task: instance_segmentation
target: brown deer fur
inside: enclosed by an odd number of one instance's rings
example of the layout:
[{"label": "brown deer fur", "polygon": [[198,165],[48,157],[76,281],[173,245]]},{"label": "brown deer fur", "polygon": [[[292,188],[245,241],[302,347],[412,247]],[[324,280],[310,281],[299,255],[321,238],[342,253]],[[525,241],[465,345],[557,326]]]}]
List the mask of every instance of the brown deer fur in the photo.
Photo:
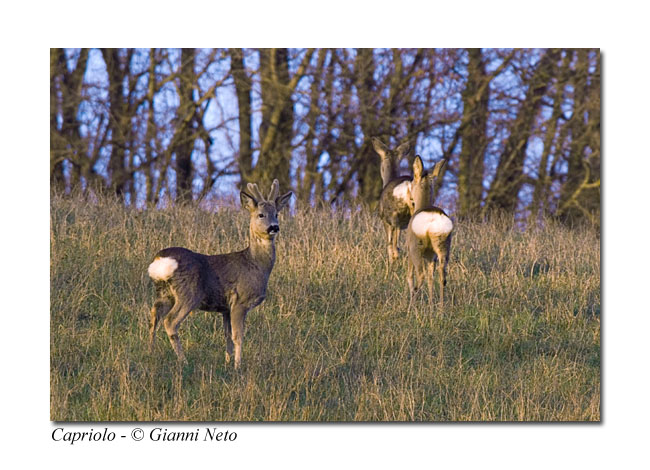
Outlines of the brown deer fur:
[{"label": "brown deer fur", "polygon": [[398,258],[399,252],[397,247],[400,231],[407,228],[410,217],[407,192],[411,182],[411,177],[397,175],[398,162],[410,151],[408,142],[400,145],[393,152],[378,139],[373,137],[372,142],[374,148],[381,158],[381,174],[383,186],[379,202],[379,216],[383,222],[387,237],[387,247],[389,264]]},{"label": "brown deer fur", "polygon": [[250,212],[249,246],[241,251],[226,254],[206,255],[178,247],[167,248],[158,252],[149,268],[149,274],[154,282],[157,298],[151,311],[150,338],[150,348],[153,349],[157,325],[162,320],[172,346],[180,361],[185,359],[178,333],[180,325],[194,309],[222,313],[226,345],[226,362],[229,362],[234,348],[235,368],[240,368],[245,319],[248,312],[265,299],[268,280],[275,261],[275,238],[279,230],[277,214],[289,202],[292,192],[279,196],[278,180],[274,180],[268,198],[263,197],[256,184],[247,184],[248,192],[240,191],[241,206]]},{"label": "brown deer fur", "polygon": [[424,172],[421,158],[417,155],[413,165],[414,175],[410,190],[409,205],[412,213],[406,233],[406,239],[408,254],[408,262],[407,279],[410,295],[410,301],[412,302],[416,291],[420,286],[424,277],[425,268],[430,301],[433,302],[433,273],[437,266],[439,282],[439,306],[442,307],[444,298],[444,288],[446,284],[446,274],[450,251],[453,226],[453,222],[441,208],[432,205],[432,190],[434,182],[447,160],[440,160],[429,175]]}]

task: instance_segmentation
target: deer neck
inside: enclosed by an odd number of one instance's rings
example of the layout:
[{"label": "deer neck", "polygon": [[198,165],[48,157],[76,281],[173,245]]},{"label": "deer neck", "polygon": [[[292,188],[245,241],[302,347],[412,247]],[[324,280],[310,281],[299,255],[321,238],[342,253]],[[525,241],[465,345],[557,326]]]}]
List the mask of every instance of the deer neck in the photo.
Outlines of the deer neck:
[{"label": "deer neck", "polygon": [[251,230],[249,233],[249,251],[254,262],[263,269],[269,272],[272,270],[275,260],[275,243],[274,239],[263,238],[256,234]]},{"label": "deer neck", "polygon": [[418,195],[421,197],[415,198],[413,212],[415,213],[428,207],[431,205],[430,200],[430,194],[428,191]]},{"label": "deer neck", "polygon": [[390,181],[394,179],[396,174],[395,163],[390,159],[382,159],[380,171],[383,185],[383,187],[386,187]]}]

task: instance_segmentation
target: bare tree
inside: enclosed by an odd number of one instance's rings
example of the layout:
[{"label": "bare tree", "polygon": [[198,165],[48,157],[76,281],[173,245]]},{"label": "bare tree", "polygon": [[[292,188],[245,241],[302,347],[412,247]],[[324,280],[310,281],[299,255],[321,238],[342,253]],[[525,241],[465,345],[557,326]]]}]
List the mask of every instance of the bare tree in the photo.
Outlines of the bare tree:
[{"label": "bare tree", "polygon": [[521,214],[532,221],[542,213],[570,223],[586,220],[597,223],[600,206],[600,57],[599,50],[387,49],[51,49],[50,165],[52,187],[67,188],[102,183],[125,201],[185,201],[223,194],[253,180],[267,186],[276,177],[283,187],[294,187],[301,203],[360,204],[372,208],[377,204],[382,185],[379,176],[380,159],[370,143],[374,136],[393,148],[408,141],[414,151],[396,163],[396,173],[409,175],[413,155],[420,154],[426,167],[441,159],[448,161],[432,188],[434,196],[440,194],[454,215],[463,217],[489,214],[495,210]]},{"label": "bare tree", "polygon": [[71,165],[70,184],[77,183],[79,176],[79,169],[86,157],[87,150],[80,128],[81,124],[77,118],[79,107],[82,101],[82,91],[83,81],[87,66],[89,49],[80,49],[75,64],[71,67],[64,49],[50,49],[50,73],[51,77],[50,94],[50,166],[51,184],[60,189],[65,187],[63,163],[65,160]]},{"label": "bare tree", "polygon": [[538,116],[542,104],[542,100],[549,86],[555,61],[559,59],[559,50],[552,50],[543,53],[532,75],[526,83],[527,90],[525,96],[509,128],[509,136],[501,153],[495,176],[487,195],[484,211],[488,212],[497,209],[513,213],[517,206],[519,193],[525,181],[524,164],[527,148],[535,120]]},{"label": "bare tree", "polygon": [[238,162],[242,187],[253,180],[253,152],[252,129],[252,106],[251,102],[252,80],[246,70],[244,63],[244,51],[240,48],[230,50],[231,64],[231,69],[237,98],[238,108],[239,134],[239,141]]},{"label": "bare tree", "polygon": [[[599,224],[600,197],[600,51],[591,51],[579,48],[576,52],[576,64],[573,76],[574,104],[571,116],[567,125],[570,135],[567,176],[561,190],[557,214],[560,219],[568,223],[574,223],[581,220],[587,220],[595,224]],[[593,57],[593,67],[589,58],[590,53]]]},{"label": "bare tree", "polygon": [[463,100],[463,124],[458,133],[462,140],[462,149],[459,155],[458,180],[458,215],[464,217],[478,213],[481,206],[483,187],[485,151],[488,143],[487,134],[487,125],[489,113],[489,84],[491,77],[485,71],[485,64],[480,49],[468,49],[468,78],[462,94]]}]

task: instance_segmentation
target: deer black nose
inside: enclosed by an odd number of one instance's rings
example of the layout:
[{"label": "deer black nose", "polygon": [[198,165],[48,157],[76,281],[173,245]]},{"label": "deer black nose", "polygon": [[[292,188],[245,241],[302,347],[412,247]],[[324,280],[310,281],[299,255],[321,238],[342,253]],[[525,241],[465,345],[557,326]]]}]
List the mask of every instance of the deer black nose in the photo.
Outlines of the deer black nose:
[{"label": "deer black nose", "polygon": [[271,234],[275,234],[279,232],[279,225],[272,225],[268,227],[267,232],[267,233]]}]

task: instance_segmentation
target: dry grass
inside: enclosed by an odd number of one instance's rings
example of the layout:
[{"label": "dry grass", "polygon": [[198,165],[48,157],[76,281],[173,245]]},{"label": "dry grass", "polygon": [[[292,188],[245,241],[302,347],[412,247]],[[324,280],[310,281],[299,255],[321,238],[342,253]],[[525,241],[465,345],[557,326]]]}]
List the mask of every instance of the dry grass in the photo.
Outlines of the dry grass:
[{"label": "dry grass", "polygon": [[190,206],[135,212],[103,198],[97,204],[51,196],[51,419],[56,421],[143,420],[250,421],[269,420],[294,421],[448,421],[592,421],[600,419],[600,242],[597,232],[567,229],[549,222],[544,228],[521,232],[508,221],[458,224],[452,245],[447,304],[443,318],[435,317],[424,292],[412,311],[406,312],[408,297],[403,256],[395,270],[386,278],[384,232],[375,214],[355,213],[340,214],[308,208],[283,217],[278,245],[278,260],[269,285],[267,301],[248,315],[242,370],[238,373],[224,363],[224,343],[220,315],[196,311],[180,329],[188,363],[180,369],[164,332],[159,330],[153,356],[147,351],[148,317],[154,291],[145,271],[154,253],[162,247],[178,245],[209,254],[244,248],[248,217],[236,209],[221,209],[216,215]]}]

